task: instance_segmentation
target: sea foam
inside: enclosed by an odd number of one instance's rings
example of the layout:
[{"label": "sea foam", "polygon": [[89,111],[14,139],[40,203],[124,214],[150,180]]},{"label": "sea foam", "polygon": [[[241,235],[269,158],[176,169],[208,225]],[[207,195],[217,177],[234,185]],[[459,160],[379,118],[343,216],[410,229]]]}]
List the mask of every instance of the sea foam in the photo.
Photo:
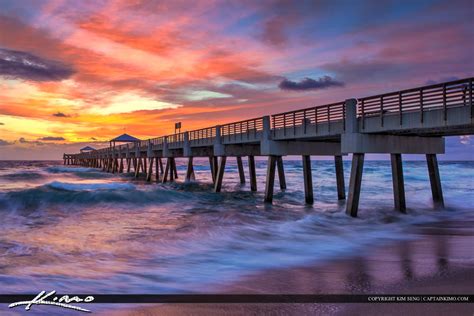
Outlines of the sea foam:
[{"label": "sea foam", "polygon": [[133,190],[137,187],[130,183],[71,183],[56,181],[54,181],[46,185],[51,188],[59,190],[74,191],[86,191],[107,190]]}]

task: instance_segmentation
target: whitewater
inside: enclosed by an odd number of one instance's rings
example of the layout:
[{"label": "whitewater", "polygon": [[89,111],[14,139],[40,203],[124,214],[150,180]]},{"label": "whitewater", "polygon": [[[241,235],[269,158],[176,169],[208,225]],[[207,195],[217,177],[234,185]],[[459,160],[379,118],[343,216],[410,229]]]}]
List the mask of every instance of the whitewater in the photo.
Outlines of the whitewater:
[{"label": "whitewater", "polygon": [[[359,218],[346,216],[344,203],[337,200],[334,165],[332,161],[312,161],[315,201],[313,206],[305,205],[301,161],[297,158],[284,160],[288,189],[281,193],[276,179],[273,205],[262,203],[267,161],[257,160],[258,192],[250,192],[249,184],[240,186],[236,162],[229,158],[222,193],[214,193],[207,159],[195,159],[196,182],[184,183],[185,161],[177,159],[179,176],[176,183],[148,183],[129,174],[110,174],[91,168],[62,166],[59,162],[0,162],[0,285],[3,293],[28,293],[44,289],[53,289],[59,292],[106,293],[179,293],[211,292],[223,285],[266,270],[317,264],[370,251],[375,246],[384,246],[397,241],[417,238],[410,228],[425,223],[458,219],[473,220],[474,162],[440,162],[440,170],[446,205],[445,209],[435,209],[432,203],[426,161],[404,161],[407,208],[407,215],[394,211],[389,161],[367,161],[364,169]],[[344,162],[346,189],[349,180],[350,162]],[[248,168],[244,158],[244,166],[247,174]]]}]

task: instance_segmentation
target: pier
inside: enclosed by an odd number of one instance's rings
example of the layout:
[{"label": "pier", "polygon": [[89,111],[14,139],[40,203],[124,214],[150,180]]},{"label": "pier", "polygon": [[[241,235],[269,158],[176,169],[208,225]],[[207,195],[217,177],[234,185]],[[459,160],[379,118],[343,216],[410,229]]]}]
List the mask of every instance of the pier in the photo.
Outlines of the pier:
[{"label": "pier", "polygon": [[445,153],[444,136],[469,135],[474,134],[473,77],[459,80],[366,97],[350,99],[336,103],[322,105],[235,122],[143,140],[107,148],[74,154],[64,154],[64,164],[100,168],[105,172],[120,173],[133,171],[136,178],[144,175],[146,181],[168,182],[178,178],[175,159],[188,158],[185,182],[194,179],[193,157],[208,157],[215,191],[220,193],[224,179],[226,162],[229,157],[237,159],[240,183],[247,183],[242,161],[243,156],[248,158],[250,191],[257,191],[255,156],[268,156],[264,201],[272,203],[275,177],[278,173],[280,189],[286,189],[283,156],[297,155],[302,157],[305,194],[305,203],[312,204],[314,199],[311,164],[311,156],[334,156],[334,161],[338,200],[346,200],[342,156],[352,154],[352,161],[346,207],[347,214],[356,218],[358,211],[365,154],[385,154],[390,155],[395,209],[401,212],[406,211],[403,169],[403,154],[425,154],[433,200],[436,205],[443,206],[444,202],[436,155]]}]

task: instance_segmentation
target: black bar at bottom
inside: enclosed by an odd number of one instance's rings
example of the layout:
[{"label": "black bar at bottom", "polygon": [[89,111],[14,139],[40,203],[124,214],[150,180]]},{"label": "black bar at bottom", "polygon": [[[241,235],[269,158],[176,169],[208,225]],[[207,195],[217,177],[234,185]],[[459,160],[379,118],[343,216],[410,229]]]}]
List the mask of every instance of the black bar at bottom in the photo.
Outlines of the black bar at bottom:
[{"label": "black bar at bottom", "polygon": [[[55,294],[54,296],[59,298],[66,295],[70,298],[76,296],[83,299],[89,296],[95,297],[90,303],[77,303],[75,304],[108,303],[122,303],[126,304],[139,303],[248,303],[474,303],[474,295],[470,294],[462,295],[430,294],[422,295],[418,294],[412,295],[400,295],[396,294],[378,295],[354,295],[346,294],[338,295],[334,294],[328,295],[297,294],[230,294],[140,294]],[[24,294],[12,295],[0,294],[0,303],[12,303],[20,301],[29,301],[35,298],[38,294]],[[50,297],[45,300],[51,300],[54,297]]]}]

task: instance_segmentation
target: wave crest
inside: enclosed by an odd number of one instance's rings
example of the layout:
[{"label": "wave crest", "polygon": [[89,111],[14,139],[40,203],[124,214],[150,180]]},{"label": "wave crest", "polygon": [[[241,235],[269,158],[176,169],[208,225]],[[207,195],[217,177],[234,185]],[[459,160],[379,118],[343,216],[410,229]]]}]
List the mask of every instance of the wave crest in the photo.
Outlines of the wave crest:
[{"label": "wave crest", "polygon": [[128,183],[72,183],[64,182],[54,181],[46,185],[51,188],[58,190],[73,191],[89,191],[106,190],[110,191],[115,190],[135,190],[136,188],[134,184]]}]

